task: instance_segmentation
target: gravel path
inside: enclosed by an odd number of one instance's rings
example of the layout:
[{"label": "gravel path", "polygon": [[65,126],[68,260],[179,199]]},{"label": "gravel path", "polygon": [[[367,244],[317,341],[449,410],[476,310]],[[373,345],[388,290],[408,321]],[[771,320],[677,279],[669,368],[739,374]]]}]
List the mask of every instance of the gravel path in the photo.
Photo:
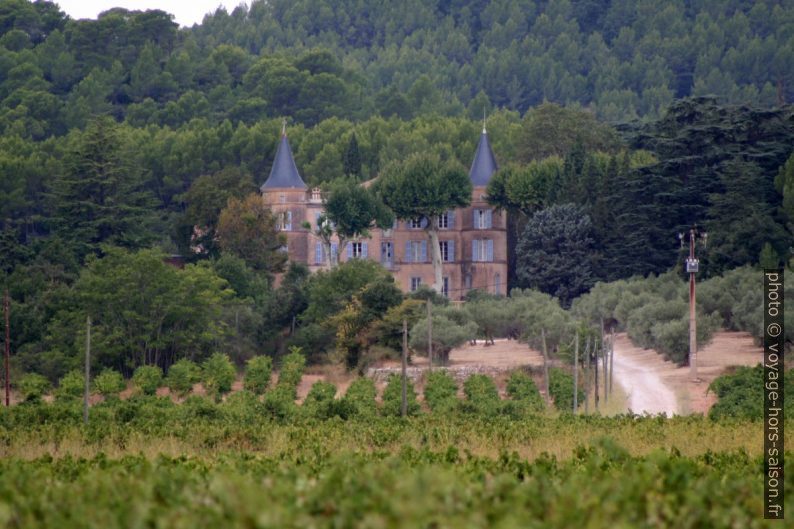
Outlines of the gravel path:
[{"label": "gravel path", "polygon": [[639,358],[631,354],[631,349],[623,347],[622,341],[616,341],[614,359],[614,377],[627,395],[629,409],[634,413],[665,414],[669,417],[679,412],[677,399],[674,393],[652,366],[643,365]]}]

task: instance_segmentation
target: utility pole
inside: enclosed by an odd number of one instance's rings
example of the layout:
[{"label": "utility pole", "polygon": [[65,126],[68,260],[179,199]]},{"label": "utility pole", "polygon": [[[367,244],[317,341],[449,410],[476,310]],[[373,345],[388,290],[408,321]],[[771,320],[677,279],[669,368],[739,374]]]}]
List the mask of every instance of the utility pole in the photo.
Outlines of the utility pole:
[{"label": "utility pole", "polygon": [[602,351],[602,363],[604,398],[604,405],[606,406],[608,402],[608,382],[607,359],[607,349],[605,345],[604,320],[603,315],[600,320],[601,345]]},{"label": "utility pole", "polygon": [[589,403],[590,381],[590,337],[588,337],[585,346],[583,358],[585,363],[584,369],[585,381],[585,414],[589,414]]},{"label": "utility pole", "polygon": [[545,335],[545,329],[541,329],[542,337],[542,347],[544,366],[544,372],[545,388],[547,404],[548,406],[551,402],[551,399],[549,386],[550,386],[549,378],[548,359],[547,347]]},{"label": "utility pole", "polygon": [[429,297],[427,300],[427,308],[428,330],[428,349],[429,369],[432,373],[433,365],[433,356],[432,333],[432,309],[431,311],[432,303]]},{"label": "utility pole", "polygon": [[91,339],[91,319],[89,314],[86,320],[86,339],[85,362],[84,397],[83,415],[84,423],[88,424],[90,387],[90,361]]},{"label": "utility pole", "polygon": [[611,330],[610,347],[610,360],[609,367],[610,373],[609,379],[610,381],[609,388],[610,396],[613,389],[614,381],[614,345],[615,341],[614,334],[614,326]]},{"label": "utility pole", "polygon": [[598,343],[597,339],[594,339],[594,344],[593,348],[594,360],[593,364],[594,368],[594,385],[595,389],[594,394],[594,407],[596,412],[598,411],[599,403],[599,392],[598,365],[599,361],[598,354]]},{"label": "utility pole", "polygon": [[4,295],[5,334],[4,370],[5,372],[5,402],[7,407],[10,406],[10,372],[9,368],[10,354],[10,297],[8,288],[6,288]]},{"label": "utility pole", "polygon": [[[696,283],[695,276],[699,269],[699,261],[695,256],[695,246],[696,238],[700,237],[704,241],[704,245],[707,240],[707,233],[698,231],[697,226],[693,226],[689,232],[689,256],[685,262],[685,268],[690,277],[689,284],[689,295],[690,299],[689,316],[689,352],[690,374],[694,381],[698,381],[697,354],[696,313]],[[679,238],[683,247],[684,234],[679,232]]]},{"label": "utility pole", "polygon": [[574,370],[573,399],[573,413],[576,414],[578,407],[578,363],[579,341],[579,335],[578,330],[575,336],[574,359]]},{"label": "utility pole", "polygon": [[408,342],[407,338],[408,334],[407,325],[407,318],[403,318],[403,323],[402,359],[401,365],[402,377],[401,400],[401,417],[406,417],[407,413],[407,356]]}]

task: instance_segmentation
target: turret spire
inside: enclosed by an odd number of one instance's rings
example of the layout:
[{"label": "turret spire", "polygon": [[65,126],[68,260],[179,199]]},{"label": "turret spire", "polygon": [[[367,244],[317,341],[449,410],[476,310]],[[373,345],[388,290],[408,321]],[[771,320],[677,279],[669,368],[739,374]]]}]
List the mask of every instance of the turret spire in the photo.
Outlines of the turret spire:
[{"label": "turret spire", "polygon": [[307,187],[299,173],[292,154],[291,149],[286,133],[286,118],[282,122],[282,133],[270,173],[269,177],[261,187],[261,190],[277,188],[291,188],[306,189]]},{"label": "turret spire", "polygon": [[484,120],[482,133],[470,171],[470,178],[474,187],[483,187],[487,185],[492,175],[498,168],[494,155],[490,146]]}]

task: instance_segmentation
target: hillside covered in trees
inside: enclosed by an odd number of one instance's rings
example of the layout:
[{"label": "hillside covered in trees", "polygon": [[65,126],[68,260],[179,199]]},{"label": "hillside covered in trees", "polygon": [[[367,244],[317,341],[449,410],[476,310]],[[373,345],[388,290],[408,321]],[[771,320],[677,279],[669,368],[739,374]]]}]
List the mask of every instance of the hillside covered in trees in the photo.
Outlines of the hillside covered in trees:
[{"label": "hillside covered in trees", "polygon": [[[536,288],[569,304],[596,283],[671,270],[682,256],[676,234],[697,222],[711,233],[702,268],[709,277],[743,265],[786,263],[790,259],[794,218],[794,66],[794,5],[790,2],[523,1],[463,2],[269,1],[207,15],[201,25],[181,29],[162,11],[109,10],[96,20],[70,20],[52,3],[5,0],[0,8],[0,277],[12,292],[12,347],[18,366],[56,377],[74,366],[84,315],[94,310],[98,342],[106,353],[98,362],[128,372],[140,363],[168,364],[187,355],[197,360],[218,349],[236,351],[238,362],[255,352],[282,351],[286,343],[305,346],[307,353],[329,349],[335,338],[328,325],[354,325],[388,334],[401,314],[415,314],[380,269],[341,270],[333,277],[310,278],[298,267],[288,268],[283,285],[273,289],[271,278],[285,266],[275,222],[250,197],[269,174],[283,117],[298,166],[307,183],[332,188],[370,179],[417,152],[465,167],[470,165],[485,113],[491,142],[501,167],[487,191],[493,204],[510,211],[510,287]],[[178,272],[162,264],[171,253],[184,255],[191,264]],[[353,292],[373,292],[359,299],[355,314],[349,311]],[[242,234],[218,245],[215,233]]]}]

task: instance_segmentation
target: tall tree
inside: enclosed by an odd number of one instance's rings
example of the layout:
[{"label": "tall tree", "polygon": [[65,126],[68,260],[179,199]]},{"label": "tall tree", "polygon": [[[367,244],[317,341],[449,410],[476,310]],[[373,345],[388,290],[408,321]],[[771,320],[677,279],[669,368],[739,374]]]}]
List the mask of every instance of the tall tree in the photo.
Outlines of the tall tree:
[{"label": "tall tree", "polygon": [[358,180],[360,180],[362,176],[362,165],[359,147],[355,132],[351,136],[346,150],[345,151],[343,161],[343,169],[345,175],[354,177]]},{"label": "tall tree", "polygon": [[402,162],[395,163],[386,169],[383,175],[376,183],[377,192],[392,210],[397,218],[405,221],[425,219],[425,228],[430,242],[432,263],[434,272],[434,289],[440,293],[442,289],[442,280],[443,266],[438,235],[439,229],[438,218],[451,209],[467,206],[471,201],[472,185],[467,173],[460,165],[449,162],[443,162],[436,158],[425,155],[414,155]]},{"label": "tall tree", "polygon": [[131,163],[131,158],[124,150],[126,146],[116,124],[109,118],[99,118],[91,123],[85,132],[80,135],[74,148],[67,156],[67,164],[65,172],[54,180],[51,196],[54,213],[52,220],[53,227],[60,236],[74,244],[79,256],[84,256],[91,252],[97,252],[100,244],[107,243],[132,248],[139,248],[152,241],[153,209],[156,203],[154,197],[144,187],[140,172]]},{"label": "tall tree", "polygon": [[220,214],[217,232],[221,248],[245,260],[248,265],[257,270],[268,273],[281,272],[287,260],[287,253],[282,249],[286,244],[286,237],[278,230],[276,218],[257,193],[252,193],[243,199],[229,198],[226,207]]},{"label": "tall tree", "polygon": [[537,289],[559,298],[563,306],[568,306],[573,299],[588,290],[594,283],[594,240],[592,236],[592,225],[590,219],[581,208],[573,204],[565,204],[553,206],[535,213],[527,224],[517,248],[517,274],[521,286]]}]

